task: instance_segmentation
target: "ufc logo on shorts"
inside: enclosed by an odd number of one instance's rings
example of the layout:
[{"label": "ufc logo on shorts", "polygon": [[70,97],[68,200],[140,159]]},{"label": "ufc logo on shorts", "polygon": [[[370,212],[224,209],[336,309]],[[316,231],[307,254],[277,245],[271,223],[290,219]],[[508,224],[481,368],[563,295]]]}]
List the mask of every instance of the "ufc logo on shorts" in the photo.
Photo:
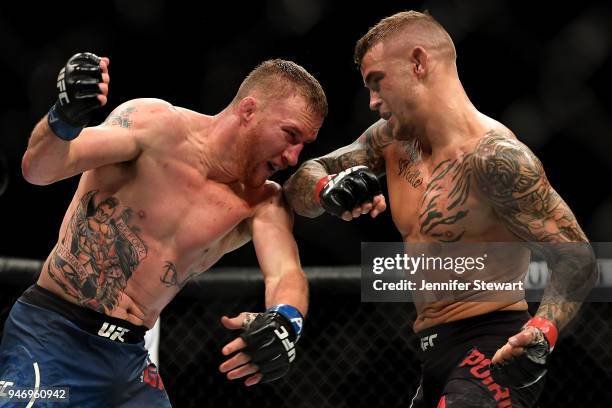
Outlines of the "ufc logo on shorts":
[{"label": "ufc logo on shorts", "polygon": [[124,328],[111,324],[105,321],[101,328],[98,332],[98,335],[102,337],[109,338],[110,340],[124,342],[123,335],[130,331],[128,329]]},{"label": "ufc logo on shorts", "polygon": [[65,68],[62,68],[58,76],[57,83],[57,87],[59,91],[59,100],[61,105],[64,105],[70,102],[68,95],[66,91],[65,80]]},{"label": "ufc logo on shorts", "polygon": [[284,347],[287,352],[289,359],[290,364],[295,358],[296,352],[295,353],[294,343],[288,338],[289,334],[286,329],[286,328],[281,326],[279,329],[275,329],[274,332],[279,339],[281,340]]},{"label": "ufc logo on shorts", "polygon": [[9,381],[0,380],[0,397],[7,397],[6,388],[8,388],[14,385],[14,383]]},{"label": "ufc logo on shorts", "polygon": [[431,334],[433,335],[426,336],[421,338],[421,347],[422,351],[426,351],[429,348],[433,348],[434,344],[433,339],[437,338],[437,334]]}]

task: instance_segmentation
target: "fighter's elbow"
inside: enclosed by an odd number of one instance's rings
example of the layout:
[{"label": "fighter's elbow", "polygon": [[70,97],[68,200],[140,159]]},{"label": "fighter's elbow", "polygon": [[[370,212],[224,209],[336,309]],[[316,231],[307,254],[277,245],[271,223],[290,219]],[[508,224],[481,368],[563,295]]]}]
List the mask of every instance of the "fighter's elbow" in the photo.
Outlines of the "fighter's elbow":
[{"label": "fighter's elbow", "polygon": [[37,179],[35,172],[32,170],[31,155],[28,150],[22,157],[21,166],[21,170],[23,178],[29,183],[37,185],[41,185],[38,177]]},{"label": "fighter's elbow", "polygon": [[300,216],[308,218],[315,218],[323,214],[324,210],[313,201],[315,200],[310,200],[303,198],[301,200],[295,190],[293,190],[291,185],[285,184],[283,187],[283,193],[285,200],[294,213]]},{"label": "fighter's elbow", "polygon": [[580,271],[580,280],[585,288],[590,288],[597,284],[599,277],[599,273],[598,262],[594,250],[589,242],[584,242],[580,243],[571,243],[572,250],[567,254],[568,258],[568,262],[571,262],[576,270]]},{"label": "fighter's elbow", "polygon": [[595,253],[592,247],[588,243],[586,248],[584,249],[582,257],[582,263],[584,266],[583,270],[585,271],[585,280],[592,286],[596,285],[600,277],[600,273],[597,258]]},{"label": "fighter's elbow", "polygon": [[313,219],[318,217],[324,213],[324,211],[323,210],[319,211],[313,210],[306,210],[302,211],[294,210],[296,214],[297,214],[303,217]]},{"label": "fighter's elbow", "polygon": [[29,149],[25,153],[22,158],[21,165],[21,170],[23,178],[30,184],[42,186],[51,184],[56,180],[49,171],[44,171],[41,167],[35,165],[35,159]]}]

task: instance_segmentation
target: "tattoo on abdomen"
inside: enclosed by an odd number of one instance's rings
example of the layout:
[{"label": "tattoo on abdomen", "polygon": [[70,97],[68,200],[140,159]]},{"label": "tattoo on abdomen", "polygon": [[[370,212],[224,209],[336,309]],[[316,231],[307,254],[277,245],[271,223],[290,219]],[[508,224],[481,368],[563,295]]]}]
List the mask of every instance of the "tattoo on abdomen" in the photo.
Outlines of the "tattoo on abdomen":
[{"label": "tattoo on abdomen", "polygon": [[51,255],[47,270],[50,276],[63,290],[67,294],[74,298],[82,305],[104,313],[110,312],[117,306],[118,300],[133,272],[147,255],[147,247],[138,235],[139,229],[130,223],[132,209],[125,207],[120,210],[119,200],[111,196],[95,205],[94,201],[97,191],[90,191],[82,197],[71,219],[66,233]]},{"label": "tattoo on abdomen", "polygon": [[169,261],[166,261],[164,267],[164,271],[161,277],[160,276],[160,281],[167,287],[176,287],[183,288],[189,280],[198,274],[197,272],[191,273],[180,282],[179,279],[175,264]]},{"label": "tattoo on abdomen", "polygon": [[455,242],[460,240],[466,231],[463,227],[459,232],[456,224],[468,214],[469,210],[465,204],[469,195],[470,187],[471,168],[468,164],[468,155],[460,159],[447,159],[438,164],[432,173],[432,178],[425,191],[420,205],[421,211],[419,215],[420,229],[421,233],[431,236],[442,242]]},{"label": "tattoo on abdomen", "polygon": [[172,262],[166,261],[164,267],[164,272],[160,279],[161,282],[168,287],[174,286],[178,286],[178,280],[176,268]]}]

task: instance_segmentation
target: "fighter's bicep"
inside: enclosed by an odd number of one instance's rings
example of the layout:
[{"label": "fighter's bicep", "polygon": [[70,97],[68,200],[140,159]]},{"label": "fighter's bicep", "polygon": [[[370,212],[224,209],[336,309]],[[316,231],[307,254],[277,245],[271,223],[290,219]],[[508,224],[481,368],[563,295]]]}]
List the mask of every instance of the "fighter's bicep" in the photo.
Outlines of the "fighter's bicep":
[{"label": "fighter's bicep", "polygon": [[138,157],[143,150],[161,140],[160,136],[164,137],[164,144],[174,134],[180,123],[180,116],[171,104],[161,100],[153,99],[137,99],[125,103],[116,108],[100,126],[85,128],[79,136],[70,144],[69,161],[73,174],[78,174],[84,171],[110,164],[130,161]]},{"label": "fighter's bicep", "polygon": [[550,185],[541,162],[526,146],[514,139],[496,135],[483,138],[471,158],[473,172],[478,187],[483,196],[493,207],[495,212],[507,228],[515,235],[524,241],[550,242],[584,241],[586,238],[570,208]]},{"label": "fighter's bicep", "polygon": [[138,132],[142,130],[143,126],[134,122],[140,122],[144,120],[137,117],[136,108],[132,106],[121,106],[111,113],[104,123],[98,126],[85,128],[81,133],[78,138],[71,142],[68,157],[68,164],[72,174],[78,174],[88,170],[109,164],[129,161],[137,157],[141,150],[141,146],[138,141]]},{"label": "fighter's bicep", "polygon": [[294,268],[299,265],[299,257],[297,245],[292,231],[293,225],[293,215],[286,205],[280,191],[277,195],[263,205],[257,212],[251,221],[252,238],[258,260],[261,268],[264,275],[279,273],[284,270]]},{"label": "fighter's bicep", "polygon": [[123,130],[118,131],[99,128],[93,128],[84,130],[82,135],[71,144],[68,156],[69,167],[73,174],[78,174],[87,170],[103,166],[109,164],[129,161],[137,157],[140,151],[140,147],[131,132]]}]

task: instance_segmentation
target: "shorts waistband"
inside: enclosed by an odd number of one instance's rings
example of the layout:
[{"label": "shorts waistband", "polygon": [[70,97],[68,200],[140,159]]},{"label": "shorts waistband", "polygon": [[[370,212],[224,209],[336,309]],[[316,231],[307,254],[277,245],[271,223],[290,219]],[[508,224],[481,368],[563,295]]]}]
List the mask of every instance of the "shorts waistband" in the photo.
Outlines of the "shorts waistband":
[{"label": "shorts waistband", "polygon": [[436,354],[433,350],[438,350],[442,347],[448,349],[456,346],[461,347],[466,341],[471,342],[475,338],[480,338],[481,340],[514,335],[520,330],[520,327],[531,317],[527,311],[497,311],[442,324],[425,329],[417,333],[420,344],[420,351],[419,353],[421,360],[435,358]]},{"label": "shorts waistband", "polygon": [[144,335],[148,329],[144,326],[138,326],[128,321],[100,313],[91,309],[80,306],[67,301],[54,293],[36,284],[34,284],[27,289],[18,300],[19,301],[26,304],[43,308],[55,312],[59,314],[76,325],[81,329],[91,334],[117,342],[136,344],[144,341]]},{"label": "shorts waistband", "polygon": [[421,338],[426,337],[434,333],[438,333],[440,335],[448,335],[457,333],[469,329],[479,328],[485,325],[504,325],[510,322],[515,322],[521,320],[527,321],[532,316],[526,311],[497,311],[488,313],[433,326],[416,333]]}]

